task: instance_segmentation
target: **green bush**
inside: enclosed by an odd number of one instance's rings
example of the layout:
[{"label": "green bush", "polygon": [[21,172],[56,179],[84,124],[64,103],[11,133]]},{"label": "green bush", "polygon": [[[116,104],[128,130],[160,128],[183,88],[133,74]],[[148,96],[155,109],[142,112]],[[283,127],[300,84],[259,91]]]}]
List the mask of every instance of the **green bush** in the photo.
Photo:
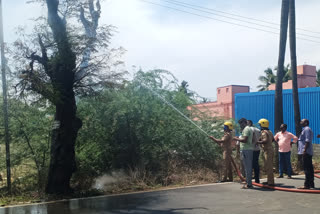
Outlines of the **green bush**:
[{"label": "green bush", "polygon": [[168,169],[170,160],[175,159],[181,164],[187,166],[203,166],[215,169],[216,160],[220,158],[220,148],[215,144],[202,132],[159,98],[158,94],[172,104],[184,114],[190,117],[201,117],[201,121],[195,122],[207,132],[219,137],[223,134],[219,131],[214,132],[216,128],[211,126],[214,124],[221,129],[222,121],[208,117],[204,114],[199,114],[186,109],[195,102],[183,90],[179,90],[179,85],[176,80],[170,73],[160,70],[145,72],[139,71],[131,82],[127,83],[124,88],[115,90],[106,90],[98,96],[86,98],[82,98],[78,104],[79,115],[83,120],[83,126],[79,134],[77,142],[77,159],[80,173],[84,171],[88,174],[96,176],[118,169],[131,169],[138,168],[143,169],[152,174],[159,174],[164,175]]}]

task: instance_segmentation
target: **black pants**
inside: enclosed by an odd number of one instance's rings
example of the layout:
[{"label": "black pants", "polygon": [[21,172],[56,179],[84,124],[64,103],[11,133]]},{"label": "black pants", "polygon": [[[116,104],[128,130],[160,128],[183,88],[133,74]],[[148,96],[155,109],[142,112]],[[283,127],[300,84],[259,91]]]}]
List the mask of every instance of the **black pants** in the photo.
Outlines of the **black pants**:
[{"label": "black pants", "polygon": [[303,164],[305,176],[305,182],[304,186],[306,187],[313,188],[314,186],[314,170],[312,162],[312,155],[306,154],[303,157]]},{"label": "black pants", "polygon": [[256,151],[253,151],[253,161],[252,166],[254,170],[254,178],[256,183],[260,183],[259,176],[260,170],[259,166],[259,162],[260,150]]}]

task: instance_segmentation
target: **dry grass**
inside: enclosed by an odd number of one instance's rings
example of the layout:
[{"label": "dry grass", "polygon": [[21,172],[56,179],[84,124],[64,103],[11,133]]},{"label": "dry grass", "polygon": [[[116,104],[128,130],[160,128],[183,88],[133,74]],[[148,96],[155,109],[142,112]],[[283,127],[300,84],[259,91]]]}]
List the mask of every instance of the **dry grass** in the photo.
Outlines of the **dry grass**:
[{"label": "dry grass", "polygon": [[185,186],[217,182],[219,177],[217,173],[214,172],[210,169],[201,167],[197,168],[188,166],[180,167],[176,165],[173,167],[169,167],[167,171],[156,174],[152,174],[144,169],[138,168],[128,170],[127,172],[121,171],[114,172],[110,174],[102,176],[95,181],[94,188],[102,189],[106,193],[118,193],[149,190],[158,189],[169,187],[180,186]]}]

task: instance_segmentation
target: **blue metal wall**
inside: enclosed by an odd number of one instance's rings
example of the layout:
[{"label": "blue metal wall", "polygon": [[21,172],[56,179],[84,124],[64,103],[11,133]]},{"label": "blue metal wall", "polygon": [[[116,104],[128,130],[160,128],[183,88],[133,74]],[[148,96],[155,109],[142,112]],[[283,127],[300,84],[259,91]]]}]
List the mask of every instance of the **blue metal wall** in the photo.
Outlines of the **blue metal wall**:
[{"label": "blue metal wall", "polygon": [[[256,123],[262,118],[267,118],[270,122],[270,130],[274,131],[274,95],[275,91],[263,91],[265,92],[241,93],[235,95],[235,114],[236,120],[243,117],[251,120]],[[299,101],[300,105],[301,119],[305,118],[310,120],[310,126],[314,133],[314,142],[312,143],[320,144],[320,139],[316,138],[317,134],[320,134],[320,87],[318,88],[307,88],[299,89]],[[283,103],[284,121],[288,126],[288,131],[289,131],[295,134],[294,125],[294,114],[292,94],[292,90],[283,90]]]}]

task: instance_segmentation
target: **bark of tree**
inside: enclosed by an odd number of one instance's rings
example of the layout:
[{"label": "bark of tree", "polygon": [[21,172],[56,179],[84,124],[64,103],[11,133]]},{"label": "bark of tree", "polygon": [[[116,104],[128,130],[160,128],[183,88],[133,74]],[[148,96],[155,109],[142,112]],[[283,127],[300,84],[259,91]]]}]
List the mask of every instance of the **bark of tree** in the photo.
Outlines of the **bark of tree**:
[{"label": "bark of tree", "polygon": [[89,19],[85,17],[84,9],[85,8],[81,7],[80,12],[80,19],[82,23],[85,30],[86,36],[89,41],[87,46],[84,51],[82,61],[80,66],[80,70],[75,74],[75,81],[77,81],[81,79],[86,75],[88,66],[89,65],[89,61],[91,57],[92,48],[92,44],[96,38],[97,36],[97,32],[101,11],[101,9],[100,0],[96,0],[96,11],[94,5],[94,0],[88,0],[89,9],[90,15]]},{"label": "bark of tree", "polygon": [[[293,92],[292,90],[293,96],[294,113],[295,127],[295,131],[297,136],[300,136],[301,130],[300,122],[301,120],[300,112],[299,99],[298,91],[297,74],[297,67],[296,46],[296,25],[295,4],[295,0],[289,0],[289,33],[290,49],[292,72],[292,86]],[[300,170],[302,169],[302,157],[298,155],[298,163],[297,165]]]},{"label": "bark of tree", "polygon": [[71,191],[70,184],[70,180],[73,173],[76,169],[75,156],[75,143],[78,131],[81,127],[82,123],[80,119],[76,117],[77,106],[75,100],[75,94],[73,88],[74,79],[76,64],[76,56],[73,52],[68,38],[65,21],[58,15],[59,0],[46,0],[48,11],[48,23],[53,33],[54,39],[57,45],[57,55],[55,58],[47,68],[47,72],[52,82],[55,97],[52,99],[56,108],[55,119],[55,123],[52,132],[50,158],[50,162],[46,192],[52,194],[63,194]]},{"label": "bark of tree", "polygon": [[[289,0],[282,0],[281,17],[280,36],[279,53],[278,62],[277,79],[276,83],[275,100],[275,118],[274,131],[275,133],[279,131],[280,126],[283,122],[283,106],[282,87],[284,72],[284,64],[286,47],[287,35],[288,27],[289,5]],[[275,157],[276,169],[280,168],[279,167],[278,150],[278,146],[276,143],[275,150]]]}]

